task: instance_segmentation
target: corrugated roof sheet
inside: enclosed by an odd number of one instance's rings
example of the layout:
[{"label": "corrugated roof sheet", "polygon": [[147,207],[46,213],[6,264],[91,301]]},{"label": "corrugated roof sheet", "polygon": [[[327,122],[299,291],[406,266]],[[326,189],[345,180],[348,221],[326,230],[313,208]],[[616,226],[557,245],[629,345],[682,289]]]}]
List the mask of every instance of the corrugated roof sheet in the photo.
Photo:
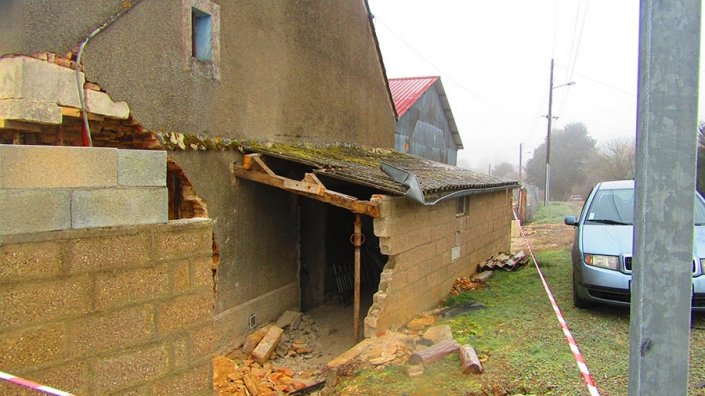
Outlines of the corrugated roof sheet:
[{"label": "corrugated roof sheet", "polygon": [[392,78],[388,79],[389,85],[393,100],[398,116],[400,117],[441,77],[435,76],[430,76],[428,77]]},{"label": "corrugated roof sheet", "polygon": [[371,187],[395,195],[405,195],[407,187],[395,181],[379,169],[382,162],[415,174],[425,197],[436,198],[463,190],[485,190],[500,188],[513,188],[518,187],[517,181],[479,173],[466,169],[429,160],[404,153],[385,149],[369,148],[358,145],[344,144],[321,145],[307,144],[284,144],[278,143],[262,145],[252,142],[243,145],[244,152],[255,152],[307,165],[313,167],[313,172],[333,178]]}]

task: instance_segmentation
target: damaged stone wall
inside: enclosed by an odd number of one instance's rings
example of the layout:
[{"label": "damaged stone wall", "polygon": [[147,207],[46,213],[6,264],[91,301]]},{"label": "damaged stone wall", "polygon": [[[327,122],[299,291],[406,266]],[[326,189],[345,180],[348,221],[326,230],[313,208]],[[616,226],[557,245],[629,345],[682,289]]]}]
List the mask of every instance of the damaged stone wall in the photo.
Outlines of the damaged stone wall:
[{"label": "damaged stone wall", "polygon": [[[104,394],[129,390],[141,394],[210,394],[212,372],[210,360],[214,353],[215,335],[213,320],[214,293],[211,266],[211,221],[206,219],[190,219],[161,224],[44,232],[4,236],[0,251],[0,312],[0,367],[7,372],[77,394]],[[21,388],[2,382],[0,394],[17,394]]]},{"label": "damaged stone wall", "polygon": [[458,214],[458,199],[450,199],[433,206],[423,207],[403,197],[380,196],[375,198],[380,205],[381,217],[374,219],[374,234],[380,238],[380,251],[390,257],[381,275],[379,291],[374,294],[373,303],[365,320],[365,336],[370,337],[389,329],[398,328],[419,312],[435,306],[450,291],[454,279],[461,276],[469,276],[475,272],[477,264],[497,253],[509,251],[511,239],[511,190],[502,191],[468,196],[464,214]]}]

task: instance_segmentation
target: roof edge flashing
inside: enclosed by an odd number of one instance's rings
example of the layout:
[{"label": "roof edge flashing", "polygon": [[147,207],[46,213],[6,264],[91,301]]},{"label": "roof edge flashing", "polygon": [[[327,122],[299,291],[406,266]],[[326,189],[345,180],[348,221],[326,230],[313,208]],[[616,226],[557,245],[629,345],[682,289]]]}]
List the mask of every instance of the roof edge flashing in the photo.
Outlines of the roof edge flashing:
[{"label": "roof edge flashing", "polygon": [[436,199],[427,201],[419,184],[418,179],[414,173],[408,171],[383,162],[380,165],[381,171],[390,177],[395,181],[409,188],[404,195],[413,201],[426,206],[432,206],[446,199],[491,192],[519,188],[519,184],[513,184],[477,189],[465,189],[452,192],[448,194],[442,195]]}]

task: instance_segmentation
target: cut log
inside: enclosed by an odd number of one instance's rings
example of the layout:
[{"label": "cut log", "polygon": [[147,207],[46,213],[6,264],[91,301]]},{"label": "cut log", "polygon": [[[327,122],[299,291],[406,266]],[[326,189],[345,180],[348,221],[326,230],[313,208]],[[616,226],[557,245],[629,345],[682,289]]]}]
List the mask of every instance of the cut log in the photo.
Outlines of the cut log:
[{"label": "cut log", "polygon": [[493,272],[491,271],[484,271],[480,273],[475,275],[474,280],[484,283],[493,275]]},{"label": "cut log", "polygon": [[410,364],[418,364],[420,363],[427,364],[440,359],[449,354],[456,352],[461,346],[454,340],[446,340],[437,343],[427,348],[415,353],[410,356],[409,361]]},{"label": "cut log", "polygon": [[459,358],[460,356],[461,369],[464,374],[472,373],[479,374],[483,372],[482,366],[473,347],[469,345],[462,345],[458,350]]}]

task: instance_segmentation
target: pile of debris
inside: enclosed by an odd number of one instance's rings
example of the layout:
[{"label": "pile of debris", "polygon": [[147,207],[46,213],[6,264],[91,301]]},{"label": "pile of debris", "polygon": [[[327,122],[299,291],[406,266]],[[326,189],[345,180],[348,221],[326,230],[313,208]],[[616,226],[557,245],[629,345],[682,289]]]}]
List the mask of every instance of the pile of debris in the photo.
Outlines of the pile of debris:
[{"label": "pile of debris", "polygon": [[450,325],[435,325],[436,315],[443,311],[439,309],[422,315],[409,322],[401,332],[393,332],[389,331],[379,337],[366,339],[327,364],[328,379],[327,386],[334,386],[338,376],[350,376],[357,370],[363,368],[382,368],[389,365],[405,365],[407,376],[412,377],[422,376],[426,366],[453,353],[459,353],[461,370],[465,374],[482,372],[482,364],[474,350],[470,345],[461,345],[454,339]]},{"label": "pile of debris", "polygon": [[492,276],[493,272],[489,271],[485,271],[475,274],[471,279],[466,277],[462,277],[456,278],[454,282],[451,290],[450,295],[456,296],[466,291],[471,291],[476,290],[482,288],[485,282]]},{"label": "pile of debris", "polygon": [[516,254],[512,256],[505,254],[500,254],[500,255],[491,257],[477,266],[477,272],[490,271],[501,269],[508,271],[511,271],[527,264],[530,259],[522,250]]},{"label": "pile of debris", "polygon": [[233,360],[223,356],[213,358],[214,378],[214,387],[218,395],[255,396],[272,396],[288,394],[315,386],[318,382],[313,377],[313,373],[296,375],[291,369],[274,367],[271,363],[260,364],[251,359]]},{"label": "pile of debris", "polygon": [[[214,375],[214,387],[218,395],[257,396],[273,396],[301,392],[323,386],[323,366],[318,366],[315,362],[309,365],[303,363],[309,359],[315,360],[316,350],[320,347],[314,343],[318,337],[317,328],[311,319],[299,312],[287,311],[273,324],[267,325],[249,334],[243,347],[225,356],[219,356],[213,359]],[[296,366],[297,372],[290,368]]]}]

